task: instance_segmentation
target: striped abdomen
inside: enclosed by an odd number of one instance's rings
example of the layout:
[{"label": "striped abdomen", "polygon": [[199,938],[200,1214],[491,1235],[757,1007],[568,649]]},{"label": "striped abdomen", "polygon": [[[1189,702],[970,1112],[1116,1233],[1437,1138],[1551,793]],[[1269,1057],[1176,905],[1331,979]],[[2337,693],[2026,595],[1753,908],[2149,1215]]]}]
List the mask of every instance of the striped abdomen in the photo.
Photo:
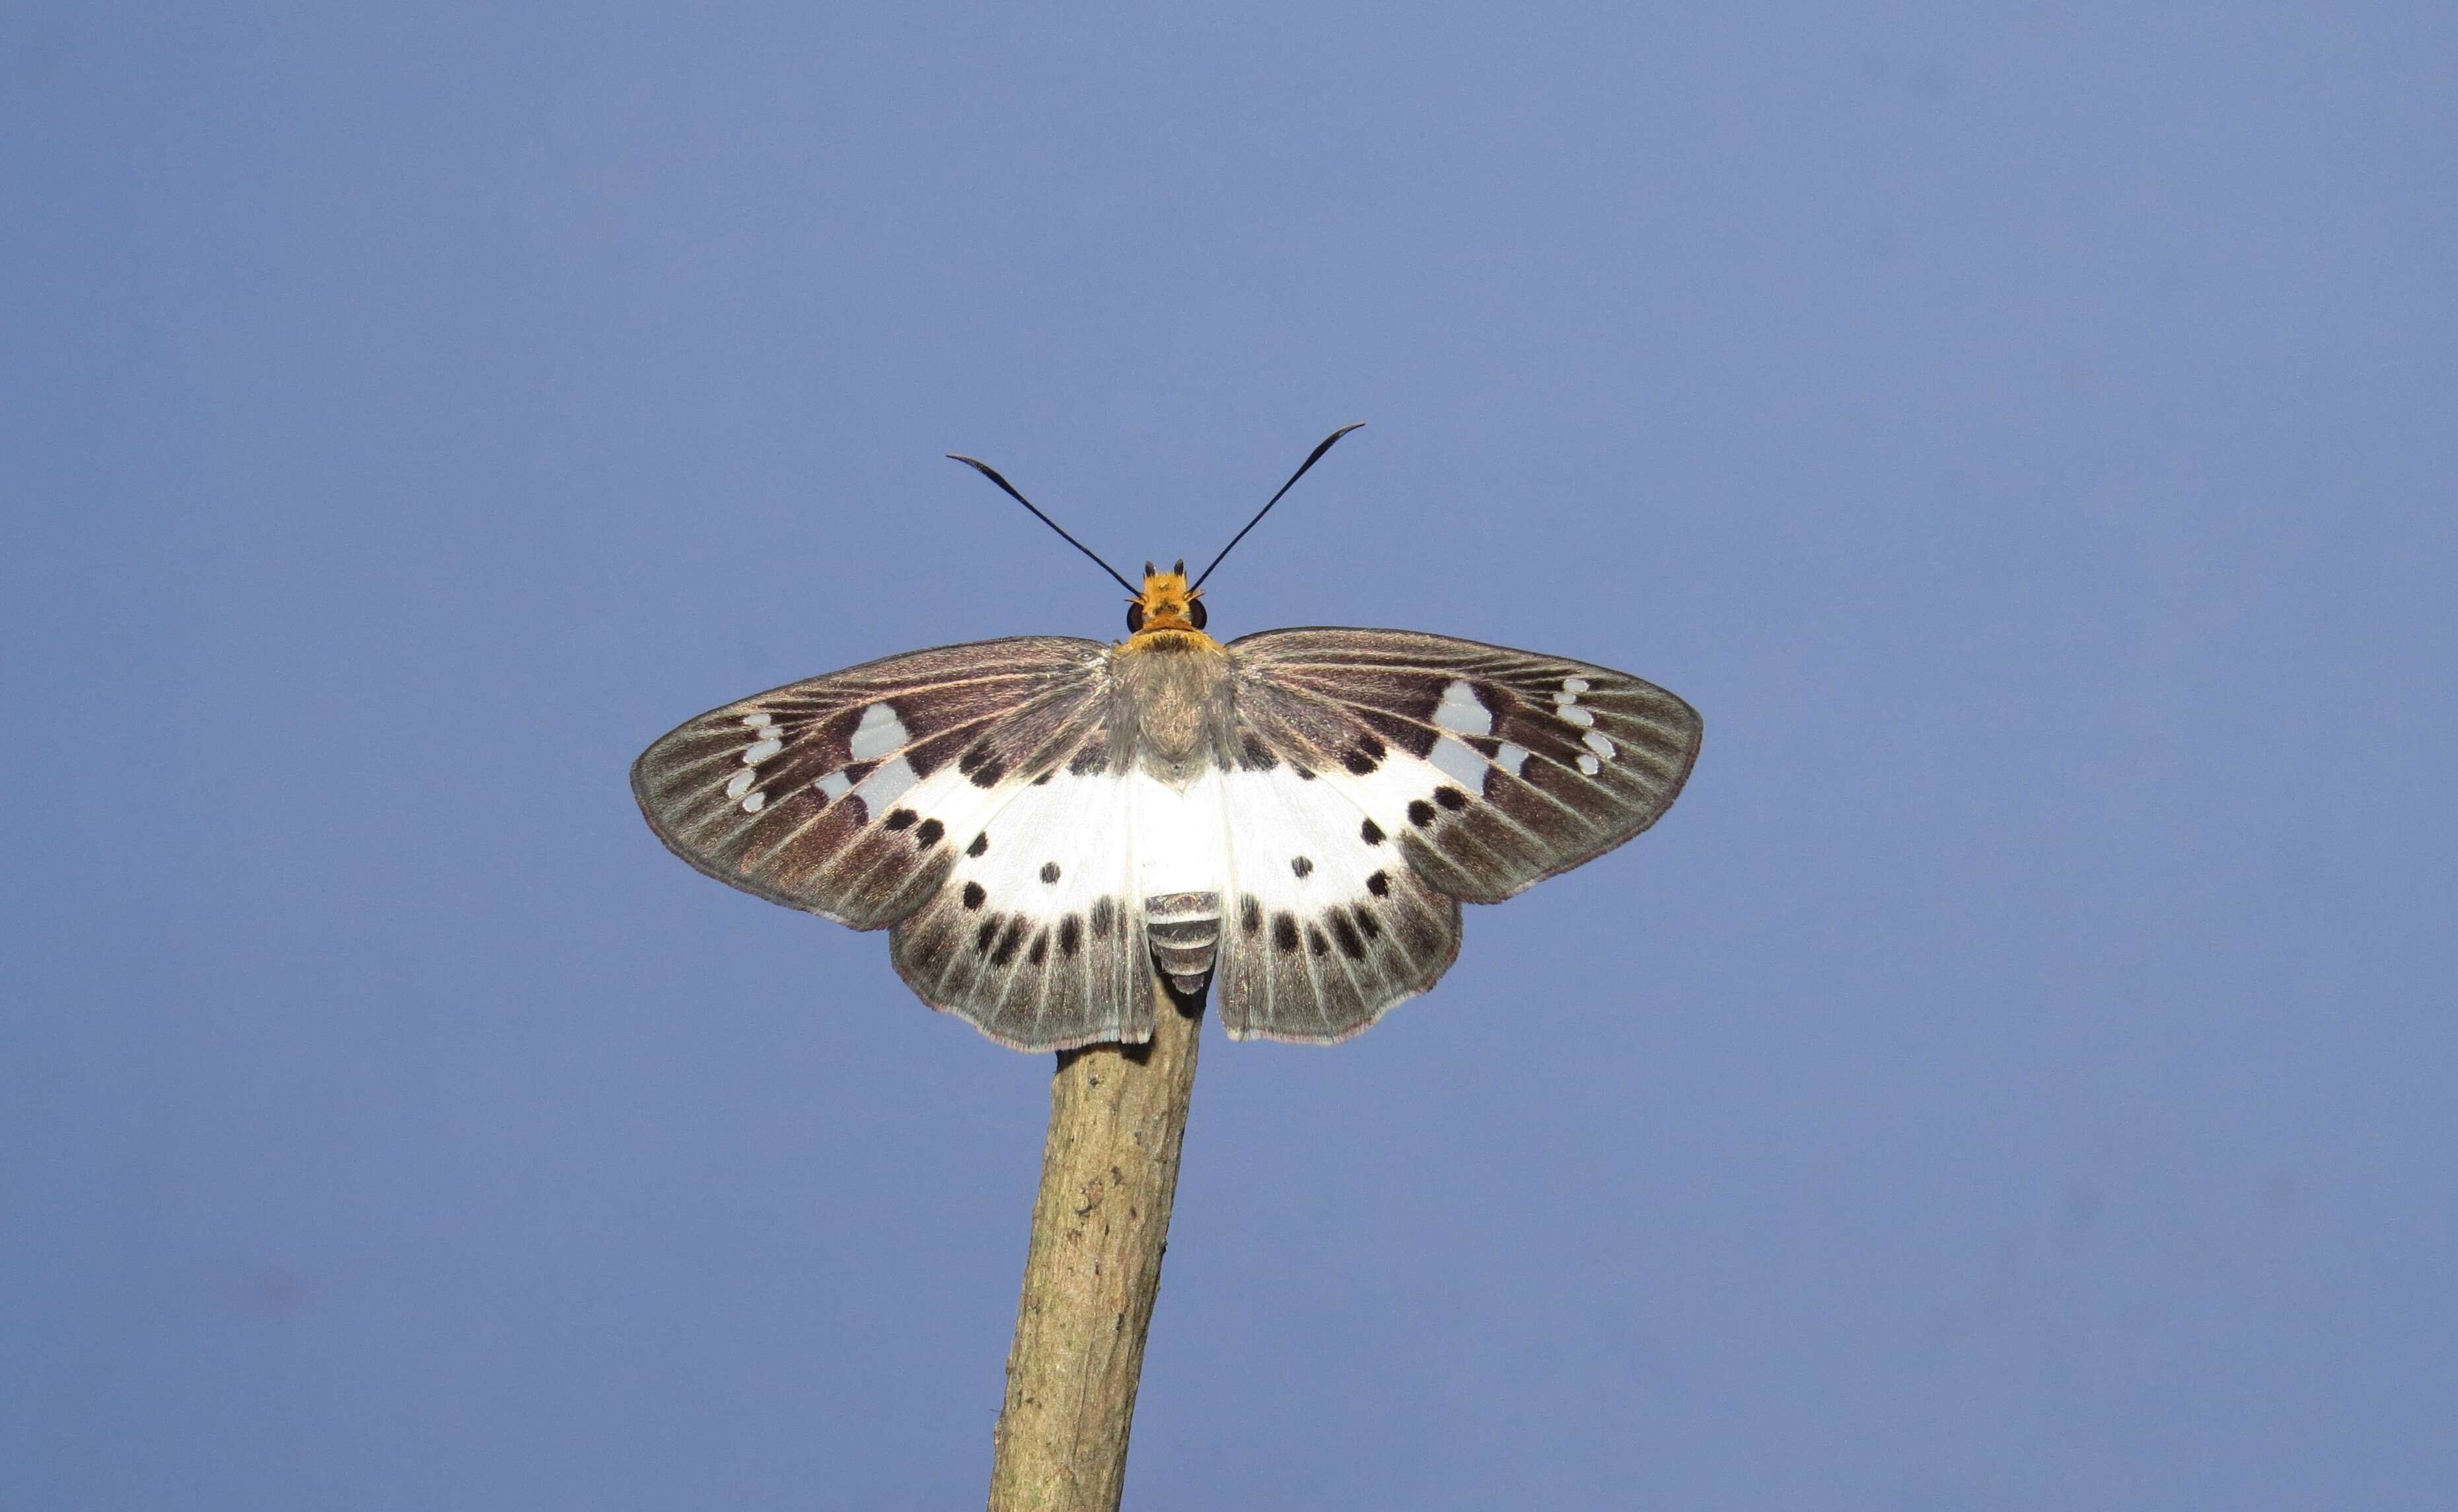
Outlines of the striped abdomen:
[{"label": "striped abdomen", "polygon": [[1155,963],[1183,995],[1200,994],[1213,968],[1219,933],[1219,894],[1216,891],[1187,891],[1151,896],[1145,900],[1146,930]]}]

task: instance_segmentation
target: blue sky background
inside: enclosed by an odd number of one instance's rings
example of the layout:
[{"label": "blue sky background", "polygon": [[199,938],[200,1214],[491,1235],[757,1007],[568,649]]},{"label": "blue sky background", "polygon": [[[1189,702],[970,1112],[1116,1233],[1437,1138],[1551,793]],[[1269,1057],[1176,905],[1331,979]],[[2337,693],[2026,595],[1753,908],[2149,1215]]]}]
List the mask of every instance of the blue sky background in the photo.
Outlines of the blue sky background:
[{"label": "blue sky background", "polygon": [[2446,1508],[2458,1499],[2452,996],[2458,426],[2458,19],[2440,6],[1235,8],[12,6],[0,15],[0,672],[10,715],[0,838],[0,1505],[123,1509],[949,1507],[982,1493],[1043,1129],[1049,1067],[924,1010],[892,976],[883,943],[718,887],[661,851],[625,791],[631,756],[680,718],[753,690],[920,645],[1025,632],[1117,633],[1116,588],[942,451],[982,455],[1114,561],[1208,555],[1333,425],[1367,419],[1213,581],[1214,626],[1399,625],[1562,652],[1660,680],[1705,713],[1705,756],[1669,820],[1633,846],[1471,921],[1464,958],[1439,989],[1338,1050],[1208,1043],[1128,1481],[1135,1507]]}]

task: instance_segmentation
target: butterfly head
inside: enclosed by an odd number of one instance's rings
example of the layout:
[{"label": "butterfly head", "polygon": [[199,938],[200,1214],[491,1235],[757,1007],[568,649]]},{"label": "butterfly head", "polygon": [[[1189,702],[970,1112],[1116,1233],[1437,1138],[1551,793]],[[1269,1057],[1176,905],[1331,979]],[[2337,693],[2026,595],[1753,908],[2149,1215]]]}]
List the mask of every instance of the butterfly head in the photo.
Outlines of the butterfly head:
[{"label": "butterfly head", "polygon": [[1130,602],[1127,616],[1128,629],[1136,639],[1170,632],[1202,632],[1209,618],[1198,590],[1190,589],[1182,560],[1164,572],[1146,563],[1142,592]]}]

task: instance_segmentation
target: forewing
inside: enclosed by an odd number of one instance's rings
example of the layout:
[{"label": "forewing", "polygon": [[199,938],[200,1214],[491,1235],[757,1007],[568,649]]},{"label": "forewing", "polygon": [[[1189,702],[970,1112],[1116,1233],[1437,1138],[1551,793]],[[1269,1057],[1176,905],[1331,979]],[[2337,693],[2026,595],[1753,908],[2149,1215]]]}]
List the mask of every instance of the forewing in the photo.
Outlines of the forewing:
[{"label": "forewing", "polygon": [[1618,845],[1653,823],[1676,797],[1698,755],[1702,728],[1698,713],[1675,694],[1631,675],[1574,660],[1413,632],[1351,629],[1303,629],[1262,632],[1233,643],[1235,699],[1245,736],[1241,764],[1251,772],[1269,762],[1299,765],[1345,797],[1361,813],[1360,833],[1370,847],[1397,852],[1428,885],[1464,901],[1496,901]]},{"label": "forewing", "polygon": [[1086,745],[1099,745],[1107,714],[1106,647],[1094,641],[1061,637],[1024,637],[914,652],[780,688],[701,715],[655,742],[632,768],[634,792],[650,825],[670,848],[703,873],[760,896],[867,930],[910,915],[931,896],[964,846],[1003,805]]}]

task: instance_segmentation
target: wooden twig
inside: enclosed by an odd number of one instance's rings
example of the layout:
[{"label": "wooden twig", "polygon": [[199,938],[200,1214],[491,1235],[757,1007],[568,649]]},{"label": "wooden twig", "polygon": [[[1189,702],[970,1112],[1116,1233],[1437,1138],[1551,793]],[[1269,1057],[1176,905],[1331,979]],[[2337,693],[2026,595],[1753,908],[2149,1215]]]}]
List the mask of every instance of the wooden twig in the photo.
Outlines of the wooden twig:
[{"label": "wooden twig", "polygon": [[1060,1053],[1052,1087],[1052,1107],[1003,1408],[997,1426],[989,1505],[992,1512],[1112,1512],[1119,1505],[1146,1336],[1158,1288],[1199,1044],[1200,1005],[1181,1006],[1156,977],[1156,1029],[1144,1046],[1103,1045]]}]

